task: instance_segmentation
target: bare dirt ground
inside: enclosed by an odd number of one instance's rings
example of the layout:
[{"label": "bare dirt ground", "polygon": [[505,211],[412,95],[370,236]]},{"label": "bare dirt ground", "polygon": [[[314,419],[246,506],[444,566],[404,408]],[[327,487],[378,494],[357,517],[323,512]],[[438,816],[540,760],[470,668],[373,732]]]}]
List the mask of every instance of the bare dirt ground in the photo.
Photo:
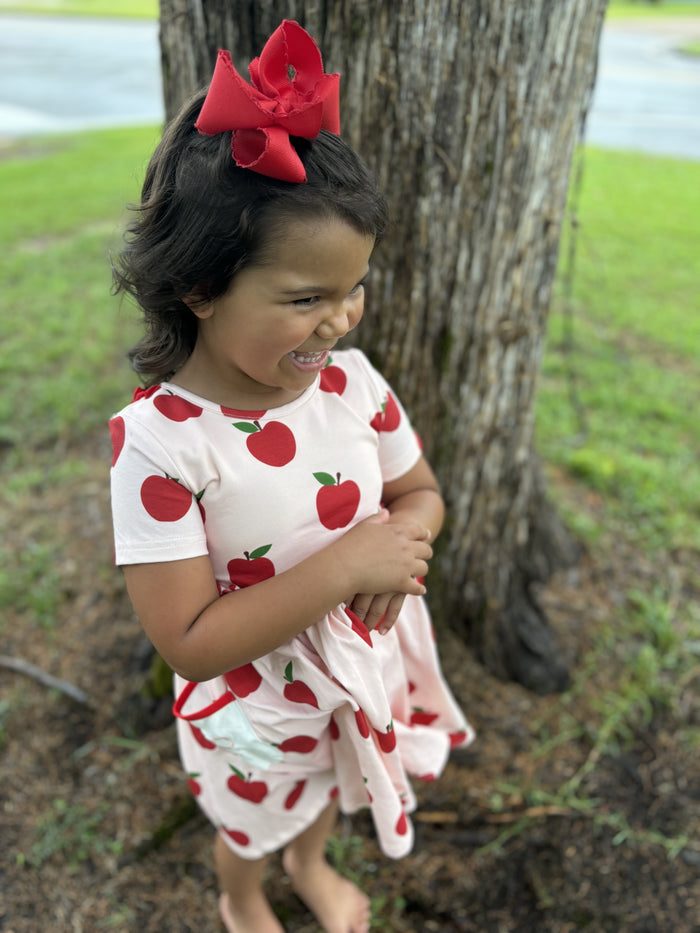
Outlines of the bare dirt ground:
[{"label": "bare dirt ground", "polygon": [[[674,703],[637,722],[627,740],[600,752],[588,725],[623,663],[614,650],[602,652],[564,708],[560,697],[539,697],[489,676],[461,643],[444,631],[440,640],[447,678],[480,735],[472,749],[454,756],[440,782],[420,787],[416,851],[401,862],[387,862],[378,850],[366,815],[343,821],[333,853],[346,871],[359,878],[375,902],[375,930],[452,933],[570,933],[689,933],[700,930],[700,750],[697,743],[699,666],[690,669],[674,690]],[[112,568],[107,486],[108,440],[102,436],[84,441],[85,473],[54,488],[41,483],[7,504],[1,522],[6,546],[25,549],[49,543],[57,556],[52,579],[58,606],[50,625],[39,626],[20,608],[2,621],[0,653],[20,657],[81,688],[89,699],[83,704],[26,676],[0,667],[0,799],[2,830],[0,869],[0,929],[8,933],[126,931],[140,933],[220,933],[212,858],[212,830],[194,808],[179,766],[169,707],[141,695],[148,648],[126,600],[119,574]],[[603,626],[613,626],[631,589],[646,590],[660,577],[676,579],[677,611],[699,597],[700,554],[675,554],[656,562],[612,540],[549,585],[541,594],[573,667],[582,665]],[[289,933],[312,933],[319,929],[272,862],[269,881],[270,898]],[[580,776],[576,799],[561,794],[563,782]],[[663,840],[685,835],[690,841],[670,854]],[[591,498],[584,507],[600,511],[601,503]]]}]

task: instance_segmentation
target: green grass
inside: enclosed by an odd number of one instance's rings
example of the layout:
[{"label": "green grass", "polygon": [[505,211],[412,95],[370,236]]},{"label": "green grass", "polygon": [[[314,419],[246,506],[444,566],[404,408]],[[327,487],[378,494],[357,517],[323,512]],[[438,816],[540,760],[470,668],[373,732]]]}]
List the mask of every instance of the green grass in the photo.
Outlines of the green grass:
[{"label": "green grass", "polygon": [[607,12],[607,19],[657,18],[687,16],[700,16],[700,2],[669,2],[669,0],[661,0],[655,3],[637,0],[610,0]]},{"label": "green grass", "polygon": [[0,0],[0,12],[9,12],[27,14],[75,15],[84,16],[151,19],[158,19],[159,4],[157,0],[22,0],[18,3],[11,0]]},{"label": "green grass", "polygon": [[[551,315],[537,411],[537,443],[545,458],[602,496],[608,515],[644,548],[700,547],[700,427],[695,406],[700,393],[700,299],[697,287],[700,267],[700,163],[586,149],[580,195],[573,192],[571,208],[578,226],[574,234],[570,225],[563,236],[561,268]],[[569,299],[566,266],[571,236],[576,236],[573,285]]]},{"label": "green grass", "polygon": [[4,390],[0,398],[0,443],[13,445],[13,456],[21,465],[25,448],[35,449],[102,423],[125,380],[126,368],[120,365],[128,338],[129,312],[119,312],[116,301],[110,298],[109,252],[119,244],[125,203],[136,200],[145,164],[158,132],[148,129],[107,131],[45,141],[7,151],[0,165],[3,193],[3,210],[0,216],[0,275],[4,284],[0,298],[0,341],[3,347],[0,369]]}]

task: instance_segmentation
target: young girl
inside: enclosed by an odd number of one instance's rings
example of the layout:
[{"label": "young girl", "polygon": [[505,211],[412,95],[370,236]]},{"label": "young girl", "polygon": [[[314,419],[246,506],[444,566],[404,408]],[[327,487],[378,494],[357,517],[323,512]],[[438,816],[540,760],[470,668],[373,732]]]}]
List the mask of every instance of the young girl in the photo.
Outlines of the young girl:
[{"label": "young girl", "polygon": [[173,669],[180,752],[192,791],[217,831],[216,854],[222,920],[230,933],[278,933],[282,929],[262,891],[265,856],[284,847],[283,866],[326,933],[364,933],[369,927],[369,900],[328,865],[323,854],[339,808],[348,813],[370,806],[381,848],[399,858],[411,849],[414,797],[406,773],[431,781],[442,771],[451,746],[467,744],[473,735],[440,674],[422,582],[444,514],[437,483],[396,395],[358,349],[335,350],[337,342],[360,322],[371,253],[385,226],[385,206],[360,158],[337,134],[338,75],[324,75],[320,55],[311,37],[296,23],[283,22],[250,68],[252,86],[236,73],[227,54],[220,52],[210,90],[194,98],[166,130],[147,170],[141,206],[115,270],[117,287],[135,296],[145,314],[146,335],[130,356],[149,386],[109,423],[114,445],[112,493],[117,563],[123,566],[130,598],[150,640]]}]

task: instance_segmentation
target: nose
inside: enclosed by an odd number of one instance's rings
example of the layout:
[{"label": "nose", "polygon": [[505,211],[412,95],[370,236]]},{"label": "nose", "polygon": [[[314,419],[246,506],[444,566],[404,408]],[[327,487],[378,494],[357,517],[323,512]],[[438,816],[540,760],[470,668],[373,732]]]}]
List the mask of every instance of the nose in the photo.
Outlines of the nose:
[{"label": "nose", "polygon": [[328,313],[319,324],[315,331],[323,340],[338,340],[355,327],[361,319],[363,310],[362,301],[358,302],[357,297],[349,297],[342,302],[331,304]]}]

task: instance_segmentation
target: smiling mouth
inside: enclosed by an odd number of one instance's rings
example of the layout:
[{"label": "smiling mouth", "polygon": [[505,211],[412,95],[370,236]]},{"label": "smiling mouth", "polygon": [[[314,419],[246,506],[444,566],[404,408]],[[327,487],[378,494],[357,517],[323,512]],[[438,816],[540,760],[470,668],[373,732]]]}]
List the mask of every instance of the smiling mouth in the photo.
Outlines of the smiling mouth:
[{"label": "smiling mouth", "polygon": [[328,350],[324,350],[320,351],[311,352],[297,351],[291,351],[290,355],[301,362],[312,363],[317,363],[327,355]]},{"label": "smiling mouth", "polygon": [[321,368],[327,361],[329,354],[328,350],[314,352],[292,351],[288,354],[291,359],[296,366],[302,369],[311,371]]}]

